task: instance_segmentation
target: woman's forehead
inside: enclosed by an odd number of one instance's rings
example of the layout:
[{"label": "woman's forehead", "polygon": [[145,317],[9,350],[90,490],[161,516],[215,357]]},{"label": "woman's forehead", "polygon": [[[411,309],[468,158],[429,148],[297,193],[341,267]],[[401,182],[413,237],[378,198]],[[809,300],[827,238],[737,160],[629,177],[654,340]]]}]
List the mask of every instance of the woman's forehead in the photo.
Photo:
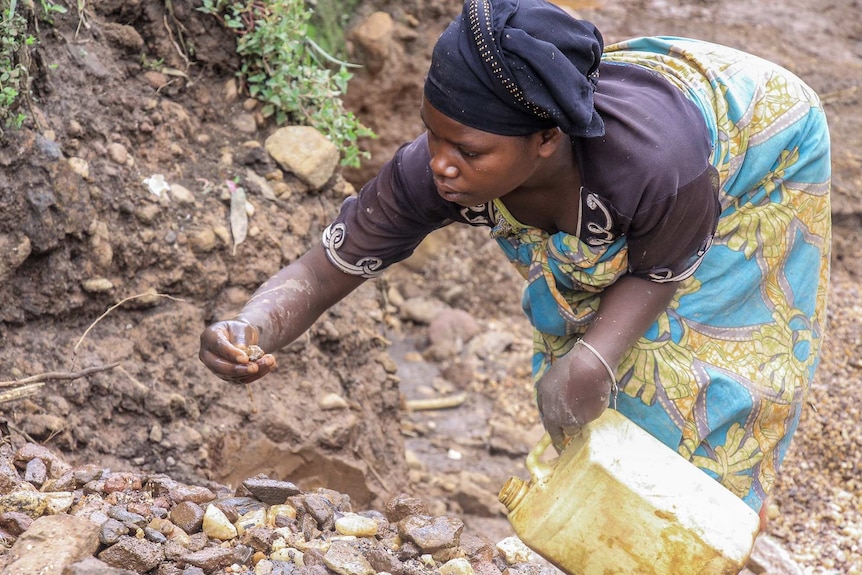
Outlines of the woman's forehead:
[{"label": "woman's forehead", "polygon": [[518,137],[501,135],[481,130],[459,122],[443,113],[423,98],[420,107],[420,117],[425,125],[434,135],[461,142],[477,144],[482,143],[488,145],[495,143],[501,143],[506,141],[519,139]]}]

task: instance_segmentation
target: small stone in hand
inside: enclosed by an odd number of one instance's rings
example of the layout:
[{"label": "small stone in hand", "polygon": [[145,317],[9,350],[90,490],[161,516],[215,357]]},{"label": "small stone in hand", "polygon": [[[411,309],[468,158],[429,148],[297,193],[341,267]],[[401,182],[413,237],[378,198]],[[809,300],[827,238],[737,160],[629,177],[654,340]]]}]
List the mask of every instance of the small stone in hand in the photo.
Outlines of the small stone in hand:
[{"label": "small stone in hand", "polygon": [[247,347],[246,352],[248,356],[250,361],[256,361],[263,357],[265,354],[264,350],[260,347],[256,345],[251,345]]}]

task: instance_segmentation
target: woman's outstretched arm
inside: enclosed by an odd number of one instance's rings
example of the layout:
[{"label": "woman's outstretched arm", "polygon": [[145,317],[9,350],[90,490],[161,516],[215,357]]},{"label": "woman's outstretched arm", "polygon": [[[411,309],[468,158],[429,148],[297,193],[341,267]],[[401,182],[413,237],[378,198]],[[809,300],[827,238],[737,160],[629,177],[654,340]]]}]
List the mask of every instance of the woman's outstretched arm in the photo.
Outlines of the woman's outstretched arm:
[{"label": "woman's outstretched arm", "polygon": [[[318,244],[294,262],[285,267],[259,287],[235,318],[217,322],[207,327],[201,335],[200,360],[220,378],[233,383],[248,383],[263,377],[275,367],[276,362],[271,353],[289,344],[307,330],[323,312],[354,290],[366,280],[362,277],[345,274],[329,262],[322,245]],[[248,346],[257,345],[268,353],[257,360],[250,359]]]}]

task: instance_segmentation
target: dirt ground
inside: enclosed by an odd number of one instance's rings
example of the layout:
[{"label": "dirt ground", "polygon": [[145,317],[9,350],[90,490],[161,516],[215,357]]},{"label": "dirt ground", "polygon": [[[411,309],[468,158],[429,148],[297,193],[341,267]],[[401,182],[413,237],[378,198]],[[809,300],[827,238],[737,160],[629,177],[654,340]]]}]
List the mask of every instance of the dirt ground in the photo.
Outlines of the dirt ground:
[{"label": "dirt ground", "polygon": [[[235,312],[256,286],[315,242],[347,193],[361,185],[400,143],[419,134],[418,99],[433,40],[461,6],[456,0],[365,0],[354,15],[353,32],[377,9],[391,14],[393,25],[374,53],[355,37],[353,60],[370,65],[352,81],[347,103],[380,137],[366,143],[374,159],[333,179],[321,190],[310,190],[286,176],[287,191],[275,200],[266,199],[255,177],[279,171],[261,145],[276,127],[255,117],[256,108],[231,87],[236,63],[231,36],[189,3],[174,2],[171,14],[160,1],[90,0],[83,15],[74,8],[42,25],[32,64],[34,97],[30,122],[20,132],[6,131],[0,154],[0,382],[52,373],[34,395],[0,404],[0,430],[8,442],[38,441],[63,452],[70,462],[167,473],[182,481],[234,484],[258,472],[292,480],[305,488],[322,485],[348,493],[360,505],[373,505],[401,490],[419,493],[439,509],[470,516],[474,528],[502,534],[507,528],[495,495],[508,474],[523,474],[523,457],[540,432],[529,383],[529,328],[519,313],[519,279],[479,230],[450,228],[431,236],[412,258],[334,307],[300,340],[278,354],[278,371],[248,388],[224,385],[197,361],[198,336],[207,323]],[[770,528],[807,574],[862,574],[862,432],[859,428],[860,382],[860,223],[862,212],[862,23],[859,0],[789,0],[782,2],[691,0],[572,1],[562,2],[599,26],[607,42],[647,34],[693,36],[738,47],[778,62],[798,74],[823,96],[832,131],[834,175],[833,216],[835,227],[830,322],[821,368],[773,500]],[[428,308],[465,310],[479,332],[468,344],[443,352],[434,348]],[[248,190],[255,209],[248,239],[232,251],[225,181],[235,179]],[[143,182],[157,173],[190,192],[188,197],[155,196]],[[462,399],[451,409],[411,410],[416,400]],[[350,409],[328,409],[337,395]]]}]

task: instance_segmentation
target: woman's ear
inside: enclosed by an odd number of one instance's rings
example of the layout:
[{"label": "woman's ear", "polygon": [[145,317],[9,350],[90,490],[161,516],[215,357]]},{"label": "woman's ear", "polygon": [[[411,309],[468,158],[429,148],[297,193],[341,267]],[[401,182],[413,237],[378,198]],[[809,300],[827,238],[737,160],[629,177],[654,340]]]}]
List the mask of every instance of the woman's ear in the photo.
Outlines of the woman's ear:
[{"label": "woman's ear", "polygon": [[558,127],[544,129],[536,134],[538,140],[539,150],[539,155],[545,157],[550,157],[559,147],[563,142],[568,140],[563,133]]}]

